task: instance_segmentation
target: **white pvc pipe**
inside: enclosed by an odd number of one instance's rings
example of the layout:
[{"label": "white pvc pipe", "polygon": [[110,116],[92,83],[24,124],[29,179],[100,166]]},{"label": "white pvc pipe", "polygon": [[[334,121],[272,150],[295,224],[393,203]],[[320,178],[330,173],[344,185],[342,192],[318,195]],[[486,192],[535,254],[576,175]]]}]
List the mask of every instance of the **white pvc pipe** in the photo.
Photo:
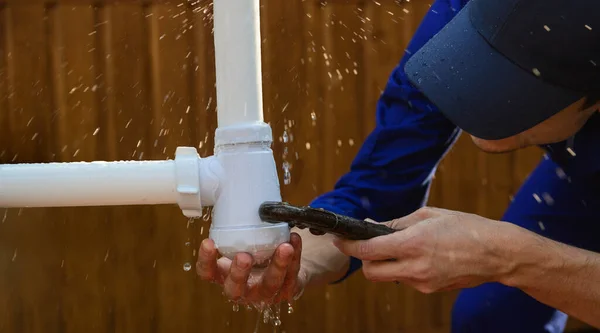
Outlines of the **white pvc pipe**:
[{"label": "white pvc pipe", "polygon": [[112,162],[28,164],[0,165],[0,203],[2,207],[44,207],[77,206],[136,205],[159,204],[172,204],[177,202],[175,161],[128,161],[126,162]]},{"label": "white pvc pipe", "polygon": [[215,53],[216,67],[218,122],[218,127],[225,127],[243,123],[262,122],[263,118],[261,64],[260,17],[259,0],[215,0],[213,5]]}]

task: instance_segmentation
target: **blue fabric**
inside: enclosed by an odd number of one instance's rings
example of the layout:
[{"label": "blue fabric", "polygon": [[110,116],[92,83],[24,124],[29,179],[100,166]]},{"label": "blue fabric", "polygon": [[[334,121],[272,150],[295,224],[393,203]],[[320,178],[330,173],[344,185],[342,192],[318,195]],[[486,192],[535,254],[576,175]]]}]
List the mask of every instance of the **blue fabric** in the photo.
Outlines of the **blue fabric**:
[{"label": "blue fabric", "polygon": [[[436,107],[408,81],[403,69],[407,60],[454,17],[466,5],[467,0],[436,0],[421,23],[398,66],[394,70],[377,104],[376,117],[376,127],[363,143],[348,172],[339,179],[333,190],[315,199],[310,205],[361,219],[369,218],[379,221],[386,221],[410,214],[422,206],[426,202],[433,174],[438,164],[459,136],[460,130],[440,113]],[[576,223],[585,223],[592,220],[592,216],[600,217],[599,204],[588,205],[590,211],[584,213],[574,199],[580,196],[582,201],[596,202],[597,197],[593,189],[600,185],[600,153],[593,153],[600,144],[600,116],[595,116],[576,136],[572,142],[562,142],[544,147],[553,161],[543,162],[507,211],[506,219],[541,233],[536,227],[539,216],[545,216],[543,223],[548,223],[547,235],[561,241],[587,247],[593,245],[579,236],[596,234]],[[513,309],[522,309],[521,314],[529,313],[528,322],[520,330],[516,321],[508,332],[534,332],[543,331],[551,316],[559,321],[561,316],[516,290],[491,284],[463,292],[456,305],[454,313],[455,332],[507,332],[502,328],[507,318],[502,311]],[[555,196],[553,205],[548,207],[530,204],[535,199],[530,191],[536,187],[555,186],[550,193]],[[568,178],[568,190],[547,170],[549,163],[558,163]],[[361,261],[351,257],[351,266],[346,277],[361,268]],[[493,301],[491,306],[484,307],[480,305],[490,301],[490,292],[503,301]],[[561,232],[550,233],[560,226]],[[571,200],[562,202],[564,196]]]},{"label": "blue fabric", "polygon": [[[508,221],[549,238],[578,247],[594,251],[600,250],[598,239],[600,232],[600,194],[590,186],[584,186],[580,183],[576,183],[557,163],[546,157],[538,166],[522,186],[503,217],[503,221]],[[475,288],[462,290],[454,306],[452,318],[452,332],[506,332],[522,333],[563,332],[567,316],[546,305],[540,303],[520,290],[495,283],[488,283]]]}]

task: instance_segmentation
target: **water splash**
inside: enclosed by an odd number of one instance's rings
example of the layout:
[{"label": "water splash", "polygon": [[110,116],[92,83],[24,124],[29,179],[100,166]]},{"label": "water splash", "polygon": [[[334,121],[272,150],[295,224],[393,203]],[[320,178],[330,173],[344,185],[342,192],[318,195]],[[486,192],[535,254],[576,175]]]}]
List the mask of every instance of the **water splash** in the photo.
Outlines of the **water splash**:
[{"label": "water splash", "polygon": [[[290,150],[293,150],[294,148],[291,144],[294,140],[294,136],[292,132],[292,129],[295,124],[294,120],[290,120],[285,118],[283,120],[284,125],[284,129],[282,135],[278,140],[283,143],[282,152],[282,156],[283,184],[286,185],[291,185],[291,173],[292,165],[288,158],[290,154]],[[295,155],[298,160],[298,154],[296,151]]]},{"label": "water splash", "polygon": [[[277,304],[267,304],[263,302],[259,303],[251,303],[245,305],[245,309],[248,311],[256,310],[258,314],[256,321],[255,327],[253,332],[258,333],[260,328],[261,322],[265,325],[269,324],[273,326],[275,333],[282,326],[281,313],[281,303]],[[230,301],[228,302],[233,303],[232,308],[232,312],[239,312],[240,307],[239,303]],[[287,303],[287,310],[288,314],[293,313],[293,309],[290,303]]]}]

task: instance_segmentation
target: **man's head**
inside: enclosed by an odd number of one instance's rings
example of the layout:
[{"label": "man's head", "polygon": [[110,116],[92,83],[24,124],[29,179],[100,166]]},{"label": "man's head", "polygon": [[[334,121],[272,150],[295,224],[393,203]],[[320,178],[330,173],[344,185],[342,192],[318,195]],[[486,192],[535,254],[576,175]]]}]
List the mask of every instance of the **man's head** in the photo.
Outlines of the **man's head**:
[{"label": "man's head", "polygon": [[509,151],[527,146],[560,142],[574,135],[600,107],[600,24],[600,0],[472,0],[462,11],[407,62],[405,70],[410,80],[454,123],[472,136],[475,143],[484,150],[494,152]]},{"label": "man's head", "polygon": [[573,136],[581,129],[592,115],[600,111],[600,101],[589,102],[587,98],[583,98],[531,128],[512,136],[506,138],[494,140],[487,140],[471,135],[473,142],[481,149],[487,152],[496,153],[508,152],[530,146],[548,144],[564,141]]}]

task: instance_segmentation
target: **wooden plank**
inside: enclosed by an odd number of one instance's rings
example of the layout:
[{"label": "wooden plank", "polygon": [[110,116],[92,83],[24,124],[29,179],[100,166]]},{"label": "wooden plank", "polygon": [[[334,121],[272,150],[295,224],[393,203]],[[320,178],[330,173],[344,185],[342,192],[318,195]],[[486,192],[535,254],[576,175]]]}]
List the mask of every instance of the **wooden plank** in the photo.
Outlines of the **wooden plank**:
[{"label": "wooden plank", "polygon": [[112,31],[114,30],[110,6],[98,6],[94,13],[95,43],[96,47],[95,58],[95,66],[97,69],[97,74],[96,78],[98,92],[96,102],[99,112],[98,122],[100,128],[96,135],[103,144],[99,146],[97,150],[98,158],[109,160],[115,160],[119,158],[117,152],[119,141],[117,134],[117,127],[116,120],[117,116],[116,95],[118,93],[113,85],[116,80],[116,76],[113,58],[113,44],[114,44]]},{"label": "wooden plank", "polygon": [[366,37],[360,18],[356,15],[357,7],[350,5],[326,5],[323,9],[322,23],[323,27],[323,44],[320,51],[320,60],[324,65],[321,78],[324,82],[324,102],[322,136],[324,166],[323,170],[325,181],[323,185],[325,189],[331,189],[338,178],[345,172],[349,170],[349,166],[357,151],[357,145],[349,145],[350,140],[358,140],[362,135],[362,129],[359,123],[363,118],[362,105],[362,96],[360,84],[363,75],[351,69],[362,62],[362,52],[361,43]]},{"label": "wooden plank", "polygon": [[[8,43],[8,11],[6,6],[0,6],[0,130],[2,141],[7,143],[0,144],[0,163],[7,163],[7,156],[13,156],[13,147],[10,143],[10,130],[8,116],[9,112],[8,93],[8,82],[7,77],[8,70],[7,65]],[[0,331],[13,331],[17,328],[11,325],[10,314],[11,305],[15,289],[12,284],[11,273],[0,274],[0,290],[4,290],[3,296],[0,296]],[[5,223],[8,218],[9,209],[1,209],[0,214],[0,271],[5,272],[10,272],[11,262],[10,252],[14,247],[14,237],[10,236],[12,231]]]},{"label": "wooden plank", "polygon": [[[55,116],[53,120],[56,143],[55,149],[57,159],[61,161],[92,161],[96,154],[96,148],[99,144],[97,135],[101,129],[98,125],[97,92],[98,87],[96,83],[97,71],[95,64],[96,43],[95,34],[94,8],[87,6],[60,6],[52,6],[49,11],[49,18],[52,67],[54,106]],[[70,28],[77,25],[77,29]]]},{"label": "wooden plank", "polygon": [[188,41],[191,45],[191,56],[193,61],[189,70],[192,73],[191,78],[191,112],[195,117],[193,124],[197,132],[195,140],[201,156],[208,156],[213,153],[214,139],[214,134],[217,125],[216,104],[216,88],[214,37],[212,33],[212,2],[207,0],[197,1],[190,5],[191,15],[191,22],[188,28],[192,34]]},{"label": "wooden plank", "polygon": [[[14,6],[9,8],[9,35],[8,64],[9,95],[8,101],[10,106],[9,121],[12,131],[13,145],[19,145],[18,153],[17,151],[10,162],[36,162],[42,160],[49,160],[51,156],[47,147],[52,144],[49,126],[51,117],[51,112],[37,112],[44,109],[49,110],[51,101],[46,80],[48,73],[46,29],[46,19],[44,7],[28,7]],[[18,20],[33,20],[28,14],[41,20],[35,24],[21,25]]]},{"label": "wooden plank", "polygon": [[272,127],[274,140],[273,147],[280,177],[281,188],[283,197],[290,202],[305,202],[311,200],[305,194],[303,198],[297,195],[305,192],[301,189],[308,189],[313,182],[309,179],[304,177],[304,161],[300,159],[300,153],[306,151],[306,137],[303,129],[306,124],[306,118],[301,119],[302,115],[310,116],[310,112],[305,111],[307,106],[303,103],[302,94],[302,85],[304,73],[302,65],[303,51],[303,40],[294,37],[302,34],[303,17],[298,15],[302,8],[302,3],[288,4],[283,4],[265,2],[261,11],[262,33],[263,99],[265,119]]},{"label": "wooden plank", "polygon": [[[102,106],[105,113],[104,123],[108,126],[107,130],[109,143],[115,144],[106,152],[115,159],[139,159],[152,150],[149,138],[151,134],[151,101],[149,97],[150,91],[148,87],[150,68],[148,57],[147,27],[144,7],[134,3],[123,3],[101,8],[95,24],[97,28],[100,41],[102,70],[104,101]],[[105,285],[109,308],[105,308],[109,330],[116,332],[129,332],[133,330],[152,331],[160,319],[157,294],[153,291],[157,289],[157,268],[164,264],[158,257],[160,254],[154,244],[159,242],[156,239],[156,224],[153,207],[119,207],[110,209],[109,221],[115,221],[107,226],[110,239],[110,251],[106,261],[108,273],[105,277]]]},{"label": "wooden plank", "polygon": [[[97,45],[94,8],[89,6],[70,6],[58,5],[47,8],[49,30],[50,56],[52,63],[53,92],[55,117],[53,122],[56,141],[53,149],[59,161],[92,161],[98,157],[98,148],[102,143],[97,139],[100,130],[98,100],[99,91],[97,82],[98,70],[96,66]],[[104,290],[104,281],[106,277],[106,261],[110,253],[109,234],[105,224],[108,217],[106,208],[76,208],[54,209],[54,215],[63,220],[52,236],[57,237],[62,234],[62,258],[59,264],[64,276],[61,285],[61,313],[64,330],[68,332],[102,332],[108,330],[105,310],[109,300]],[[81,216],[87,217],[85,223],[81,223]],[[75,25],[79,29],[71,29]]]},{"label": "wooden plank", "polygon": [[305,76],[314,74],[315,67],[310,66],[305,58],[310,57],[306,51],[306,44],[303,38],[295,38],[295,36],[307,36],[312,33],[304,28],[308,17],[297,15],[305,10],[302,6],[310,6],[310,4],[295,3],[294,5],[272,4],[266,3],[263,8],[263,82],[265,113],[266,120],[272,125],[274,137],[273,149],[277,152],[276,157],[283,198],[287,201],[299,204],[305,204],[312,200],[317,193],[315,186],[318,173],[312,173],[309,168],[317,167],[318,147],[315,143],[318,132],[313,123],[313,118],[316,118],[315,103],[317,96],[317,86],[310,87]]},{"label": "wooden plank", "polygon": [[[36,162],[47,161],[51,159],[52,136],[50,131],[52,103],[50,88],[47,35],[47,18],[44,7],[40,5],[30,7],[10,6],[5,10],[6,44],[8,91],[8,111],[6,115],[10,124],[9,140],[5,143],[15,147],[14,153],[9,162]],[[41,209],[17,210],[9,211],[2,232],[6,232],[12,239],[4,248],[6,252],[2,258],[10,260],[7,274],[12,289],[11,304],[8,316],[7,328],[19,331],[37,331],[58,332],[63,325],[60,318],[60,289],[54,287],[62,280],[60,267],[61,235],[56,233],[55,224],[56,220],[48,222],[46,217],[53,210]]]},{"label": "wooden plank", "polygon": [[[358,70],[363,72],[365,78],[364,82],[365,104],[364,108],[366,115],[364,123],[364,134],[367,135],[375,127],[375,111],[376,103],[384,89],[393,70],[404,55],[404,51],[424,13],[423,6],[410,2],[400,5],[394,2],[383,2],[367,1],[364,12],[358,13],[365,25],[368,39],[363,42],[365,60]],[[410,11],[408,15],[404,10]]]},{"label": "wooden plank", "polygon": [[[212,155],[214,143],[214,135],[217,124],[215,76],[214,41],[212,30],[212,2],[207,0],[193,2],[190,6],[191,14],[191,39],[188,39],[192,48],[193,65],[188,69],[191,73],[191,112],[195,118],[194,125],[197,129],[196,144],[202,157]],[[191,314],[203,318],[211,318],[211,320],[203,320],[202,327],[208,332],[217,332],[225,327],[229,316],[221,315],[232,310],[223,300],[222,290],[219,286],[201,281],[195,281],[192,294],[197,303]],[[196,254],[202,240],[207,237],[211,221],[210,210],[207,209],[203,218],[194,225],[193,236],[191,242],[192,254]]]},{"label": "wooden plank", "polygon": [[533,170],[540,162],[542,158],[543,152],[542,150],[536,147],[531,147],[523,150],[519,150],[513,153],[513,194],[516,194],[520,186],[527,178]]},{"label": "wooden plank", "polygon": [[[192,112],[192,100],[191,96],[193,75],[192,39],[193,15],[191,8],[183,4],[155,4],[148,7],[145,14],[148,31],[149,48],[151,64],[151,88],[153,118],[152,123],[153,132],[148,139],[154,146],[151,150],[151,158],[173,158],[177,146],[196,146],[197,137],[196,116]],[[157,268],[157,293],[159,301],[157,308],[160,318],[157,329],[168,331],[187,331],[194,327],[192,323],[197,314],[197,308],[201,303],[194,291],[195,272],[191,268],[195,262],[192,244],[199,245],[198,236],[201,226],[192,220],[188,221],[182,214],[176,204],[166,207],[155,207],[156,234],[155,244],[161,264]]]}]

